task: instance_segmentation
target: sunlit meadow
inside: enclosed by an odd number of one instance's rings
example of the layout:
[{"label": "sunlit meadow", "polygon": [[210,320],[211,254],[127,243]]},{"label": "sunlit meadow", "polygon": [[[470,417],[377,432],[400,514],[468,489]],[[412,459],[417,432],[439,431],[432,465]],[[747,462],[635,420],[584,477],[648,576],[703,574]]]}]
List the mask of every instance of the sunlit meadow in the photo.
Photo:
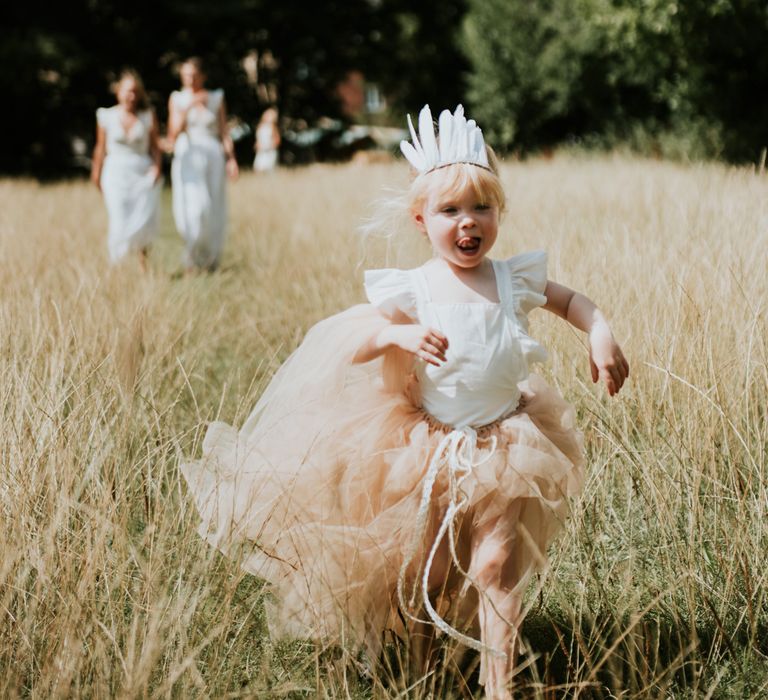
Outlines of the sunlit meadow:
[{"label": "sunlit meadow", "polygon": [[[357,230],[383,186],[404,184],[407,174],[401,165],[314,166],[265,177],[246,175],[230,189],[230,233],[222,268],[217,274],[184,277],[166,192],[162,234],[145,275],[132,260],[114,269],[106,263],[106,212],[98,192],[83,182],[43,185],[28,181],[0,181],[0,697],[289,697],[410,698],[479,696],[474,655],[440,652],[426,675],[409,666],[408,649],[393,643],[378,666],[341,649],[269,639],[263,608],[263,585],[207,546],[196,534],[197,517],[178,469],[185,458],[198,456],[207,421],[242,422],[272,374],[314,321],[363,300],[361,280],[364,267],[417,264],[428,252],[414,231],[397,232],[389,241],[361,239]],[[759,698],[768,694],[768,380],[767,327],[768,177],[719,165],[687,166],[618,157],[560,157],[505,166],[509,203],[495,257],[537,248],[550,251],[550,277],[585,292],[605,310],[632,366],[629,384],[614,400],[590,381],[584,338],[544,312],[532,313],[533,333],[550,348],[550,363],[541,371],[576,405],[588,452],[588,482],[565,530],[550,551],[551,567],[531,586],[518,685],[520,697]]]}]

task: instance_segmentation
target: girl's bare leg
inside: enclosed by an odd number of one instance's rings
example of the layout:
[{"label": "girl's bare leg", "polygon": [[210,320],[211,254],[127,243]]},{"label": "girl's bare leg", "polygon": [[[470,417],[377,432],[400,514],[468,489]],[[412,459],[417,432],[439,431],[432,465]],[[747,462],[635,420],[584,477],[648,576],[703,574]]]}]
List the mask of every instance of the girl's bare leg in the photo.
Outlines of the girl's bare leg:
[{"label": "girl's bare leg", "polygon": [[[429,672],[430,659],[437,640],[436,631],[432,624],[426,624],[412,623],[410,630],[410,660],[412,668],[416,673],[416,678],[420,677]],[[444,592],[450,571],[451,559],[450,551],[447,539],[443,539],[435,554],[428,578],[428,588],[434,604]],[[425,542],[431,542],[437,529],[437,524],[434,524],[432,536],[425,538]],[[425,612],[421,609],[420,615],[425,618]],[[414,584],[421,588],[421,580]],[[420,592],[416,600],[420,600]]]},{"label": "girl's bare leg", "polygon": [[138,253],[139,261],[139,265],[142,272],[146,273],[148,269],[148,248],[141,248]]},{"label": "girl's bare leg", "polygon": [[481,660],[481,681],[485,686],[486,697],[496,700],[512,698],[509,686],[517,652],[517,636],[520,623],[521,595],[514,588],[519,579],[512,555],[516,546],[525,546],[516,535],[521,503],[516,501],[505,508],[501,514],[493,517],[480,525],[472,535],[472,558],[470,572],[480,587],[479,618],[482,642],[487,646],[505,653],[507,657],[498,657],[484,651]]}]

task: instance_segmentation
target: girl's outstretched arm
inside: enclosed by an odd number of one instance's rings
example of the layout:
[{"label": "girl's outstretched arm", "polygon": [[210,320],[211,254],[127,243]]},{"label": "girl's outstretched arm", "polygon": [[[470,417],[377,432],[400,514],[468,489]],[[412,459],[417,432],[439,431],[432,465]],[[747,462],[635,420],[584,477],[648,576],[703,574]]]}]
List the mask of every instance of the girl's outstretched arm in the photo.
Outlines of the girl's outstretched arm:
[{"label": "girl's outstretched arm", "polygon": [[563,285],[548,281],[545,290],[547,301],[544,308],[567,320],[570,324],[588,334],[590,365],[593,383],[603,378],[610,396],[617,394],[629,375],[629,366],[618,344],[615,340],[605,317],[589,298]]},{"label": "girl's outstretched arm", "polygon": [[158,122],[155,113],[153,109],[149,140],[149,153],[153,163],[153,181],[156,182],[160,179],[162,172],[162,151],[160,146]]},{"label": "girl's outstretched arm", "polygon": [[101,189],[100,180],[104,161],[106,153],[106,134],[105,130],[101,125],[97,124],[97,135],[92,160],[91,177],[91,181],[95,184],[98,189]]},{"label": "girl's outstretched arm", "polygon": [[234,146],[227,123],[227,113],[224,99],[221,100],[217,115],[219,133],[226,159],[226,170],[228,177],[232,180],[236,180],[238,176],[239,172],[238,166],[234,150]]},{"label": "girl's outstretched arm", "polygon": [[448,340],[440,331],[412,323],[408,316],[399,312],[386,325],[359,348],[353,359],[353,363],[364,363],[372,360],[383,354],[392,347],[397,347],[413,354],[431,364],[437,366],[446,361],[445,353],[448,347]]},{"label": "girl's outstretched arm", "polygon": [[176,140],[180,134],[186,127],[186,110],[178,109],[172,95],[168,103],[168,115],[167,142],[169,150],[172,151]]}]

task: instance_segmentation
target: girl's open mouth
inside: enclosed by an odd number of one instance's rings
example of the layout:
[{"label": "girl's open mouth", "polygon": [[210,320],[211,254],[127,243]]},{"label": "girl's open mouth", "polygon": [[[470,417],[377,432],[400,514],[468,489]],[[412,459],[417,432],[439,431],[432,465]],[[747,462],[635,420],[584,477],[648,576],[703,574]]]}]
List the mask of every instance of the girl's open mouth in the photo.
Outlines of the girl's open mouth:
[{"label": "girl's open mouth", "polygon": [[478,237],[463,237],[456,242],[456,246],[465,254],[474,254],[479,248],[482,240]]}]

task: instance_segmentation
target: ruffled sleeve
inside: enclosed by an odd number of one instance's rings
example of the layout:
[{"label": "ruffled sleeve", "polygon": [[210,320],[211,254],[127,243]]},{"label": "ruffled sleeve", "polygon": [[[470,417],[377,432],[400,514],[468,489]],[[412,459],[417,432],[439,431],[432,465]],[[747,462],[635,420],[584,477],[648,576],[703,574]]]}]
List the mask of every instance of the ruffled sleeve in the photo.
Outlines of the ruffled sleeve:
[{"label": "ruffled sleeve", "polygon": [[170,102],[173,107],[177,109],[183,109],[186,105],[184,103],[188,101],[188,96],[185,97],[186,93],[177,90],[173,90],[170,96]]},{"label": "ruffled sleeve", "polygon": [[396,269],[377,269],[365,271],[364,284],[367,297],[371,304],[378,307],[385,315],[392,316],[397,309],[411,318],[416,318],[416,298],[411,278],[407,271]]},{"label": "ruffled sleeve", "polygon": [[107,125],[109,112],[108,108],[98,108],[96,111],[96,117],[98,126],[105,129],[107,128]]},{"label": "ruffled sleeve", "polygon": [[208,108],[212,113],[216,114],[218,110],[224,99],[224,93],[223,89],[218,89],[210,90],[208,93]]},{"label": "ruffled sleeve", "polygon": [[509,258],[506,262],[509,273],[509,277],[511,284],[511,290],[520,311],[525,314],[529,313],[532,309],[542,306],[547,302],[544,293],[547,282],[547,255],[545,251],[539,250],[525,253]]}]

